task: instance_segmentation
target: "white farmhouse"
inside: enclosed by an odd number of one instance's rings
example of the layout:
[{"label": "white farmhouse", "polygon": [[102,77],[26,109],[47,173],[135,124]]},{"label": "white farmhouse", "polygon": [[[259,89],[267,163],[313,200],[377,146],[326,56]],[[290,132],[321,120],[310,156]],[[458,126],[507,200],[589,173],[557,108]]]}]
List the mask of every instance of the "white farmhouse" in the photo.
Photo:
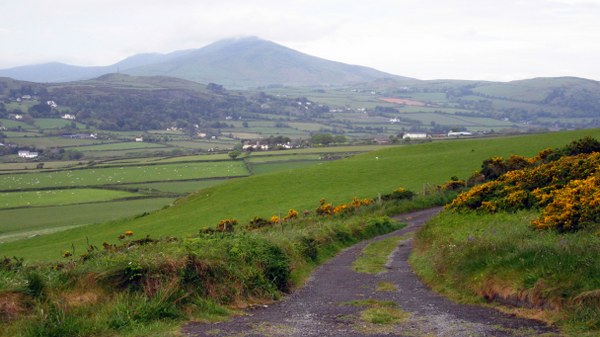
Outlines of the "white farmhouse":
[{"label": "white farmhouse", "polygon": [[37,158],[38,156],[38,152],[32,152],[25,150],[21,150],[17,152],[19,157],[28,159]]},{"label": "white farmhouse", "polygon": [[455,132],[451,131],[449,132],[448,133],[448,137],[454,137],[467,136],[471,136],[474,135],[470,132],[460,131],[462,132]]},{"label": "white farmhouse", "polygon": [[431,136],[426,133],[405,133],[402,137],[402,139],[417,140],[422,140],[431,138]]}]

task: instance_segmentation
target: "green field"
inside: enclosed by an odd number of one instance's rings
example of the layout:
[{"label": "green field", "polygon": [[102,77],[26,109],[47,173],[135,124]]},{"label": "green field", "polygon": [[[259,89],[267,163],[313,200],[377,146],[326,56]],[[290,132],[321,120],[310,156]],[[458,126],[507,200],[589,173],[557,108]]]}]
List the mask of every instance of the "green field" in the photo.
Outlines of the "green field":
[{"label": "green field", "polygon": [[315,160],[308,160],[304,161],[284,162],[269,162],[253,164],[248,164],[252,172],[255,175],[265,174],[283,171],[293,170],[301,168],[320,164],[320,162]]},{"label": "green field", "polygon": [[187,235],[195,232],[199,229],[213,226],[224,218],[235,218],[245,222],[255,216],[269,217],[292,208],[300,210],[316,208],[321,197],[336,203],[349,201],[352,197],[373,197],[380,193],[387,193],[401,186],[419,192],[429,186],[447,181],[451,176],[467,177],[480,167],[482,161],[491,156],[507,156],[511,154],[532,155],[547,147],[557,147],[587,135],[595,137],[600,137],[600,129],[560,133],[554,133],[502,138],[451,141],[427,143],[419,145],[392,147],[342,160],[310,166],[302,169],[232,180],[216,186],[199,191],[161,211],[135,220],[119,221],[78,228],[56,234],[38,237],[23,243],[7,243],[0,247],[3,253],[35,259],[51,259],[71,244],[83,246],[87,236],[92,242],[110,241],[125,230],[133,230],[142,236]]},{"label": "green field", "polygon": [[123,191],[119,191],[99,189],[68,189],[66,190],[49,190],[22,192],[16,192],[0,193],[0,209],[7,208],[32,207],[88,203],[110,201],[110,200],[127,198],[140,197],[140,194]]},{"label": "green field", "polygon": [[155,143],[141,142],[119,142],[121,143],[116,143],[96,145],[84,146],[78,147],[75,149],[82,151],[101,151],[122,150],[136,149],[159,148],[164,148],[165,145]]},{"label": "green field", "polygon": [[227,178],[222,179],[207,179],[195,181],[169,182],[146,183],[138,184],[130,184],[126,185],[126,189],[138,189],[143,192],[147,190],[148,191],[157,190],[163,192],[167,192],[181,194],[186,194],[194,192],[202,189],[220,184],[227,180]]},{"label": "green field", "polygon": [[[36,126],[41,129],[55,129],[62,128],[71,124],[73,122],[70,120],[61,119],[41,118],[37,118],[39,119],[35,119],[35,126]],[[75,126],[76,125],[78,129],[85,129],[85,125],[80,123],[75,122]]]},{"label": "green field", "polygon": [[95,186],[152,181],[166,181],[189,180],[207,178],[241,176],[248,175],[248,172],[242,161],[228,161],[226,162],[208,162],[157,165],[135,166],[130,166],[115,168],[96,168],[77,170],[52,172],[44,173],[18,174],[8,176],[0,175],[0,185],[3,191],[15,190],[67,187]]},{"label": "green field", "polygon": [[[61,231],[74,227],[104,222],[154,211],[172,202],[173,198],[154,198],[150,199],[144,199],[75,205],[0,210],[0,242],[6,242],[19,240],[20,244],[28,245],[28,240],[22,240],[29,237]],[[0,243],[0,255],[4,256],[8,251],[3,248],[4,243]]]},{"label": "green field", "polygon": [[57,136],[52,136],[48,137],[44,136],[38,136],[34,137],[15,137],[7,138],[5,142],[11,143],[15,143],[25,147],[30,146],[38,148],[65,147],[76,147],[84,145],[89,145],[105,143],[106,142],[111,142],[106,140],[88,139],[74,139]]}]

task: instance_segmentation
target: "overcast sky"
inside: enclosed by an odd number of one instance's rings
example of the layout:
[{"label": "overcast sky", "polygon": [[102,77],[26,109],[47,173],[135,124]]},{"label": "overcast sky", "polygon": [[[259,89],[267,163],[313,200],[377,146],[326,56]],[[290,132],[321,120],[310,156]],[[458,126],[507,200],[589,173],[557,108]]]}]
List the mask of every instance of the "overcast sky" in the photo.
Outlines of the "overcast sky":
[{"label": "overcast sky", "polygon": [[0,68],[55,61],[78,65],[110,65],[136,53],[151,52],[163,53],[184,49],[199,48],[223,38],[246,36],[257,36],[312,55],[346,63],[364,65],[394,74],[425,79],[446,78],[496,80],[504,81],[542,76],[576,76],[600,80],[600,0],[369,0],[214,0],[0,0]]}]

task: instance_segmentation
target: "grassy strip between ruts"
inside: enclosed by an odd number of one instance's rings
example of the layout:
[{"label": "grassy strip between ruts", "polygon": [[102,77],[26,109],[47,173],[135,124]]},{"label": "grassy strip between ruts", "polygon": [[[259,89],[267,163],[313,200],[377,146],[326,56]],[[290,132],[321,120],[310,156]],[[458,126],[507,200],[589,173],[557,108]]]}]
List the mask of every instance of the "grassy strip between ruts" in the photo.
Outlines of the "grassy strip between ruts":
[{"label": "grassy strip between ruts", "polygon": [[362,251],[358,258],[353,263],[353,270],[360,273],[377,274],[385,271],[385,266],[390,255],[395,250],[399,243],[399,242],[405,238],[397,236],[384,239],[368,244]]},{"label": "grassy strip between ruts", "polygon": [[[365,206],[353,214],[323,217],[314,215],[252,230],[237,225],[232,233],[209,232],[185,239],[165,238],[155,240],[148,237],[136,240],[132,237],[114,245],[107,244],[102,248],[92,246],[80,257],[68,256],[65,261],[27,266],[14,259],[4,261],[0,273],[0,298],[11,305],[2,308],[3,327],[0,336],[98,336],[102,335],[137,336],[142,330],[146,335],[174,327],[173,322],[181,322],[191,318],[209,320],[227,315],[228,311],[225,307],[273,300],[300,284],[314,267],[341,249],[360,241],[401,228],[402,224],[396,224],[383,215],[391,211],[428,206],[421,197],[415,201],[397,201]],[[429,202],[438,203],[440,199],[434,198]]]},{"label": "grassy strip between ruts", "polygon": [[534,308],[534,310],[519,309],[520,312],[558,324],[567,334],[581,336],[597,336],[600,332],[600,262],[600,233],[592,229],[569,233],[534,230],[529,222],[540,214],[535,211],[521,211],[514,213],[483,214],[472,212],[455,213],[445,212],[424,227],[415,237],[415,249],[410,259],[412,265],[422,279],[436,290],[452,298],[465,302],[482,302],[486,299],[527,308]]}]

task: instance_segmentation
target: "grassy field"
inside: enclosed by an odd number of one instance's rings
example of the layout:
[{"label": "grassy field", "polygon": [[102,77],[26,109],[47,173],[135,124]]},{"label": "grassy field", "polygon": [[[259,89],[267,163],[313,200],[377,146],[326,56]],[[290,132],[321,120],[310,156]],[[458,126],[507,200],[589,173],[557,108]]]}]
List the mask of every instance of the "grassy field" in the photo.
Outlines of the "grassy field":
[{"label": "grassy field", "polygon": [[2,219],[0,227],[0,255],[4,256],[9,252],[3,249],[4,242],[20,240],[22,244],[29,240],[22,241],[30,236],[41,235],[60,231],[79,226],[104,222],[153,211],[173,202],[173,198],[152,198],[133,200],[75,205],[0,210],[0,219]]},{"label": "grassy field", "polygon": [[98,145],[82,146],[74,148],[81,151],[100,151],[123,150],[136,149],[159,148],[163,148],[166,146],[161,144],[156,143],[140,142],[121,142],[117,143],[105,144]]},{"label": "grassy field", "polygon": [[320,164],[320,162],[315,160],[306,160],[308,161],[278,162],[269,162],[254,164],[249,164],[249,167],[254,175],[273,173],[283,171],[293,170],[310,166]]},{"label": "grassy field", "polygon": [[7,208],[32,207],[55,205],[62,205],[86,203],[101,202],[125,198],[140,197],[140,194],[123,191],[119,191],[99,189],[87,189],[82,189],[55,190],[43,191],[17,192],[0,193],[0,209]]},{"label": "grassy field", "polygon": [[4,175],[0,176],[0,185],[3,191],[46,188],[91,186],[154,181],[171,181],[221,177],[242,176],[249,174],[242,161],[228,161],[226,162],[209,162],[138,166],[130,166],[115,168],[105,168],[50,172],[46,173],[17,174],[8,176]]},{"label": "grassy field", "polygon": [[36,137],[15,137],[7,138],[6,141],[8,143],[13,143],[18,144],[25,147],[30,146],[41,148],[62,147],[72,147],[84,145],[89,145],[105,143],[106,142],[111,142],[106,140],[88,139],[74,139],[61,137],[57,136],[49,137],[38,136]]},{"label": "grassy field", "polygon": [[[348,156],[348,151],[363,152],[378,148],[370,146],[342,147],[311,149],[298,149],[283,151],[256,152],[248,157],[244,154],[245,164],[240,161],[232,162],[227,154],[209,154],[173,157],[150,157],[130,158],[92,162],[84,161],[70,161],[44,162],[44,169],[36,169],[38,162],[6,163],[0,165],[5,180],[13,182],[21,178],[21,183],[31,183],[32,179],[37,183],[26,191],[2,192],[4,208],[45,206],[39,209],[30,207],[26,210],[4,210],[0,217],[10,214],[11,222],[20,226],[22,233],[15,232],[15,228],[11,229],[10,238],[14,240],[28,236],[62,230],[81,225],[124,217],[154,210],[169,204],[172,200],[165,197],[180,197],[190,193],[226,182],[229,178],[206,178],[205,167],[224,167],[216,171],[227,174],[227,165],[232,164],[248,175],[244,164],[256,175],[303,167],[316,164],[323,153]],[[180,168],[191,166],[190,176],[185,177],[193,180],[152,182],[157,178],[156,169],[163,177],[165,168],[170,178],[180,179]],[[144,197],[148,207],[130,200],[123,200],[107,203],[112,200],[133,197]],[[114,206],[118,211],[112,212],[113,216],[98,216],[101,210],[112,211],[107,205]],[[82,189],[82,184],[97,184],[98,189]],[[98,202],[97,208],[90,208],[89,202]],[[8,189],[11,185],[0,185],[0,191]],[[41,212],[46,212],[52,216],[46,217],[40,216]],[[118,174],[121,183],[113,183]],[[75,202],[80,205],[64,206]],[[127,213],[127,204],[132,206]],[[13,173],[27,173],[22,175]]]},{"label": "grassy field", "polygon": [[125,186],[128,189],[140,189],[141,191],[148,190],[157,190],[163,192],[168,192],[180,194],[186,194],[194,192],[202,189],[220,184],[227,180],[227,178],[222,179],[207,179],[195,181],[171,182],[146,183],[138,184],[129,184]]},{"label": "grassy field", "polygon": [[573,140],[587,135],[600,137],[600,129],[560,133],[554,133],[502,138],[437,142],[408,146],[393,147],[360,155],[343,160],[265,175],[260,175],[228,181],[220,185],[201,190],[163,210],[134,220],[119,221],[78,228],[53,235],[42,236],[19,243],[8,243],[0,246],[2,253],[36,259],[52,259],[69,245],[84,246],[86,237],[93,242],[110,241],[125,230],[133,230],[142,236],[187,235],[201,228],[211,227],[224,218],[234,218],[246,221],[255,216],[269,217],[292,208],[300,210],[316,208],[321,197],[338,204],[354,197],[373,197],[380,193],[388,193],[400,186],[419,192],[429,186],[447,181],[451,176],[467,177],[480,167],[482,161],[493,155],[507,156],[511,154],[532,155],[544,148],[561,146]]}]

